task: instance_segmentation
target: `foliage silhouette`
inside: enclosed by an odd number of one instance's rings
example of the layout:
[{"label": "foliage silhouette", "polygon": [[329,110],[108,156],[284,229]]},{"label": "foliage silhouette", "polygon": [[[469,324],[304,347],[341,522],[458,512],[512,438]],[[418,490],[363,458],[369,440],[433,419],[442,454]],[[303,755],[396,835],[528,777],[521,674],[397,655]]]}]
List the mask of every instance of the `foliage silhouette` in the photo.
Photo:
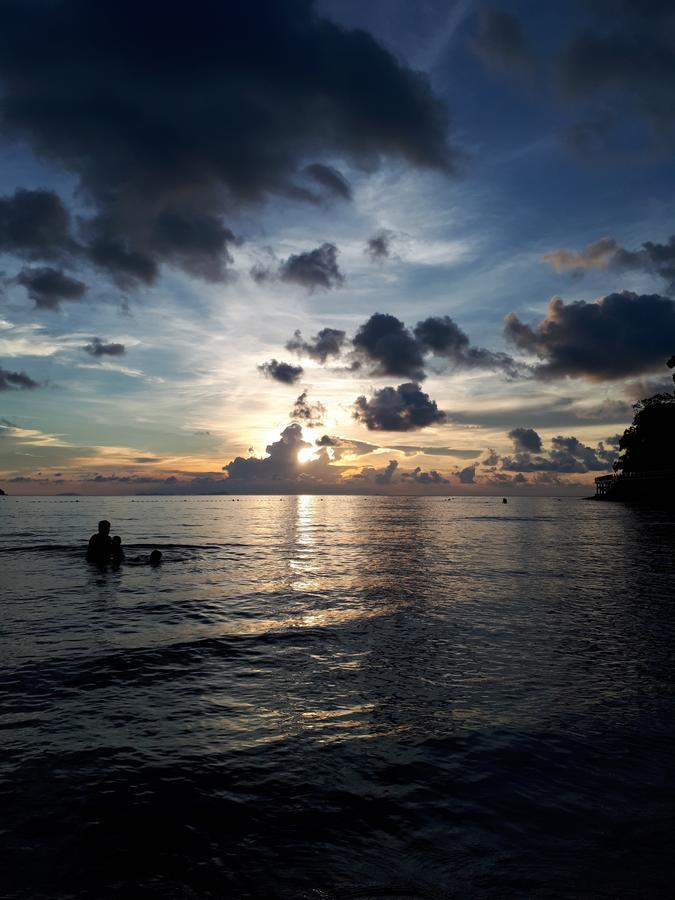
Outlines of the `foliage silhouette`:
[{"label": "foliage silhouette", "polygon": [[[656,471],[671,469],[673,465],[673,442],[675,438],[675,392],[671,393],[660,393],[637,402],[633,407],[635,413],[632,425],[624,431],[619,444],[621,455],[614,463],[614,470],[623,473]],[[671,368],[675,367],[675,355],[668,360],[667,365]]]}]

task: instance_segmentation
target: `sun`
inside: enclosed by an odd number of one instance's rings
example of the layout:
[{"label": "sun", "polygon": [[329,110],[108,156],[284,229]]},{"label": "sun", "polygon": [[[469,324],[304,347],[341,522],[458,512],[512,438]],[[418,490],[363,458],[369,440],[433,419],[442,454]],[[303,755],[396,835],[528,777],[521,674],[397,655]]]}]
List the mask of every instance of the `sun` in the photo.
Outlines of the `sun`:
[{"label": "sun", "polygon": [[297,458],[299,463],[303,464],[315,458],[315,447],[309,447],[299,450]]}]

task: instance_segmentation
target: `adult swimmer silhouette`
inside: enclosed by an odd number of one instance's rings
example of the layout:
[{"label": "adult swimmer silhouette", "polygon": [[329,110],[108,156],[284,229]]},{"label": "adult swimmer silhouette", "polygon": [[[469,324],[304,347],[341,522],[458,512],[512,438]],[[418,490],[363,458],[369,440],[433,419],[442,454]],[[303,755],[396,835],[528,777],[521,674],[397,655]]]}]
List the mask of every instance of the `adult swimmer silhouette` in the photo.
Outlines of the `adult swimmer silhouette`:
[{"label": "adult swimmer silhouette", "polygon": [[91,537],[89,541],[86,557],[88,561],[100,564],[104,564],[108,562],[110,558],[112,550],[112,540],[109,533],[111,525],[109,521],[105,520],[101,520],[98,524],[98,532]]}]

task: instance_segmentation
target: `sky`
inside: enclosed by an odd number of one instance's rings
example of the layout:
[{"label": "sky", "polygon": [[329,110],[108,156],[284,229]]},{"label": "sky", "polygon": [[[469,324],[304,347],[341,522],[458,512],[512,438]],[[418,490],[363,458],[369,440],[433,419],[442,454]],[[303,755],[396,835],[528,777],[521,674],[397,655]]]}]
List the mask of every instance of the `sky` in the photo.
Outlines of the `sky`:
[{"label": "sky", "polygon": [[275,493],[589,494],[595,477],[609,472],[636,400],[673,387],[666,361],[675,353],[675,237],[672,219],[675,125],[675,10],[661,0],[583,0],[561,4],[459,0],[289,0],[160,2],[156,0],[5,0],[0,14],[0,485],[8,494]]}]

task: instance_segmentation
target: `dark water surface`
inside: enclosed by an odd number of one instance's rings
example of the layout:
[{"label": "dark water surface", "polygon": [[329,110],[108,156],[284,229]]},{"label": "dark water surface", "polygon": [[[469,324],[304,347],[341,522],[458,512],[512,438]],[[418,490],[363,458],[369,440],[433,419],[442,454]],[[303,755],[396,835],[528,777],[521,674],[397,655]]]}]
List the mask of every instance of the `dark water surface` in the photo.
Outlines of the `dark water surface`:
[{"label": "dark water surface", "polygon": [[[675,897],[675,563],[675,514],[573,500],[476,498],[224,498],[0,498],[1,661],[0,770],[0,896],[20,898],[327,897],[344,888],[411,882],[460,898]],[[162,568],[124,566],[103,573],[83,562],[84,543],[105,515],[132,555],[159,546],[166,556]]]}]

